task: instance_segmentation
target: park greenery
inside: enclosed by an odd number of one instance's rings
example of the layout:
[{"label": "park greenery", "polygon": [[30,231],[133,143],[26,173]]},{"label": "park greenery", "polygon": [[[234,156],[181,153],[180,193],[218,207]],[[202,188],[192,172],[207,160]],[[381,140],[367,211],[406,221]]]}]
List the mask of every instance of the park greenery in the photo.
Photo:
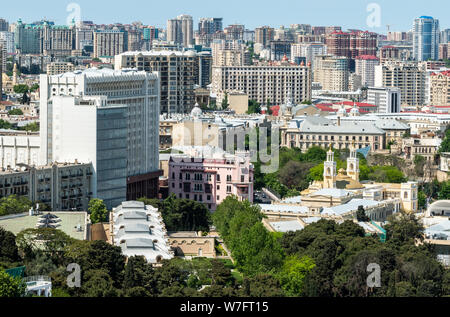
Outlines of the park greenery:
[{"label": "park greenery", "polygon": [[200,231],[209,232],[209,228],[211,223],[211,216],[209,211],[204,204],[195,201],[184,199],[179,199],[174,195],[170,195],[167,199],[163,200],[142,198],[138,200],[159,209],[161,213],[165,224],[168,231]]},{"label": "park greenery", "polygon": [[[349,220],[339,224],[331,220],[323,219],[306,227],[301,231],[275,234],[268,231],[261,222],[264,217],[257,206],[229,197],[221,204],[213,216],[214,224],[231,252],[234,263],[229,260],[199,258],[189,261],[178,258],[163,261],[161,267],[153,267],[142,257],[130,257],[127,262],[120,248],[101,241],[82,241],[73,239],[57,229],[27,229],[16,236],[0,228],[0,291],[2,296],[20,296],[24,291],[22,283],[9,277],[1,270],[26,265],[26,275],[46,275],[52,277],[53,295],[59,297],[268,297],[383,297],[387,296],[398,297],[410,296],[437,297],[450,295],[450,271],[445,269],[436,259],[436,253],[432,245],[415,243],[423,240],[423,227],[414,215],[398,214],[389,218],[386,227],[386,243],[381,242],[378,236],[367,236],[361,226]],[[383,272],[380,289],[367,287],[367,265],[376,262]],[[81,288],[71,288],[66,285],[69,272],[65,269],[69,263],[78,263],[81,267]]]},{"label": "park greenery", "polygon": [[6,197],[2,197],[0,200],[0,216],[5,216],[15,214],[28,212],[28,211],[32,206],[33,205],[31,201],[26,197],[22,196],[11,195]]},{"label": "park greenery", "polygon": [[92,224],[101,223],[106,222],[108,218],[108,211],[103,201],[99,199],[91,199],[89,203],[88,211],[90,215],[90,219]]},{"label": "park greenery", "polygon": [[439,149],[439,154],[443,153],[447,153],[450,152],[450,130],[448,127],[444,133],[443,140]]},{"label": "park greenery", "polygon": [[7,121],[6,120],[0,119],[0,129],[11,130],[25,131],[38,132],[40,128],[39,125],[39,123],[35,122],[30,123],[22,127],[18,127],[17,125],[14,125]]},{"label": "park greenery", "polygon": [[[260,189],[263,187],[269,188],[282,198],[299,195],[300,192],[308,188],[309,184],[314,181],[323,181],[324,162],[326,159],[326,150],[320,147],[310,147],[306,153],[297,148],[280,148],[279,169],[276,173],[266,174],[261,173],[261,161],[255,162],[255,188]],[[362,154],[358,153],[360,164],[360,181],[373,181],[381,183],[401,183],[407,180],[401,169],[403,163],[390,157],[381,159],[378,155],[370,156],[366,159]],[[334,150],[335,158],[337,165],[337,170],[347,168],[347,159],[349,155],[349,151],[345,149],[343,150]]]},{"label": "park greenery", "polygon": [[11,109],[13,110],[8,111],[8,115],[11,116],[18,116],[23,115],[23,111],[21,109],[17,108],[15,109]]}]

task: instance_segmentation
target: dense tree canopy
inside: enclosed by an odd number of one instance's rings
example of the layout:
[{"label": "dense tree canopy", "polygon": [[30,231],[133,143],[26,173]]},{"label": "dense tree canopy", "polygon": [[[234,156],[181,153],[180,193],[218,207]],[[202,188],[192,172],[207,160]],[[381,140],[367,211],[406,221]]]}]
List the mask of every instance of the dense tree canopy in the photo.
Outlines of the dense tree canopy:
[{"label": "dense tree canopy", "polygon": [[0,200],[0,216],[22,213],[28,212],[31,207],[32,207],[32,203],[28,198],[23,196],[10,195],[6,197],[2,197]]},{"label": "dense tree canopy", "polygon": [[200,231],[209,232],[209,228],[211,223],[211,214],[204,204],[191,200],[183,199],[179,199],[174,195],[170,195],[166,200],[161,201],[153,199],[142,198],[138,200],[141,201],[148,205],[158,208],[161,213],[168,231]]},{"label": "dense tree canopy", "polygon": [[99,199],[93,199],[89,201],[89,206],[88,210],[90,214],[90,219],[92,224],[101,223],[106,222],[108,218],[108,211],[103,201]]},{"label": "dense tree canopy", "polygon": [[17,278],[13,278],[3,271],[0,270],[0,297],[21,297],[25,295],[26,287],[25,283],[23,283],[21,279]]}]

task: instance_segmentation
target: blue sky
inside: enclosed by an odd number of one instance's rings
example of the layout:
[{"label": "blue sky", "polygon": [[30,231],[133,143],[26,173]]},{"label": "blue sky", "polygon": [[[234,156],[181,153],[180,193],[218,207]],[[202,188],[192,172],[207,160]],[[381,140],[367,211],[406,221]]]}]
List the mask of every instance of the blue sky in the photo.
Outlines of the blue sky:
[{"label": "blue sky", "polygon": [[[450,9],[450,1],[446,0],[300,0],[180,0],[75,0],[70,1],[62,0],[24,0],[20,1],[2,0],[0,16],[12,21],[22,18],[23,22],[30,22],[46,18],[54,21],[58,24],[65,24],[67,17],[70,13],[66,11],[67,5],[71,3],[78,3],[81,9],[81,16],[83,20],[92,20],[96,23],[112,23],[116,22],[129,23],[135,21],[141,21],[145,24],[165,27],[167,19],[174,17],[180,14],[191,14],[194,18],[195,28],[200,17],[223,17],[225,25],[236,23],[243,23],[249,28],[265,25],[276,27],[283,25],[288,26],[294,23],[303,23],[315,25],[342,25],[345,29],[350,28],[365,29],[385,34],[387,24],[391,24],[391,30],[409,30],[415,17],[427,15],[440,19],[441,29],[450,27],[449,15]],[[381,27],[369,27],[366,22],[368,16],[367,7],[370,3],[377,3],[381,11]]]}]

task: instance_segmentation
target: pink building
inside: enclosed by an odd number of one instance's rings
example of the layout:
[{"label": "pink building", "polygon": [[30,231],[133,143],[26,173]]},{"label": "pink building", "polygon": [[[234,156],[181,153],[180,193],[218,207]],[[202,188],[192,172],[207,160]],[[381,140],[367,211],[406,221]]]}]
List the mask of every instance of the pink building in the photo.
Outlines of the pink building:
[{"label": "pink building", "polygon": [[194,156],[184,154],[171,156],[169,163],[169,193],[174,194],[179,198],[197,201],[205,204],[209,210],[215,211],[218,205],[229,196],[234,195],[241,201],[246,200],[253,202],[253,183],[254,179],[253,175],[254,171],[248,154],[244,155],[232,155],[223,153],[219,155],[216,154],[207,158],[198,158]]}]

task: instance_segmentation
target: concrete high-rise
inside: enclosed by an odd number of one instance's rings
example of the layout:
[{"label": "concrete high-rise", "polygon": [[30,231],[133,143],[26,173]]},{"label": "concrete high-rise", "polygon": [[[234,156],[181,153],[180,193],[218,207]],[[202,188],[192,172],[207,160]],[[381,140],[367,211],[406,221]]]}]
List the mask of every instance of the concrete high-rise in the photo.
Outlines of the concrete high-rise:
[{"label": "concrete high-rise", "polygon": [[94,58],[107,57],[111,58],[128,50],[128,40],[126,31],[116,30],[99,30],[94,32]]},{"label": "concrete high-rise", "polygon": [[422,16],[419,18],[415,19],[413,29],[413,55],[415,60],[417,61],[438,60],[438,54],[440,38],[439,20],[433,18],[428,16]]},{"label": "concrete high-rise", "polygon": [[4,20],[6,19],[0,18],[0,32],[5,32],[9,31],[9,25],[8,21]]},{"label": "concrete high-rise", "polygon": [[268,47],[270,44],[270,42],[274,40],[275,31],[274,28],[272,28],[268,26],[261,26],[263,27],[256,28],[255,31],[255,43],[263,45],[264,47]]},{"label": "concrete high-rise", "polygon": [[355,63],[355,71],[357,75],[361,76],[361,83],[363,87],[370,87],[374,86],[375,82],[375,66],[379,65],[379,59],[375,56],[366,55],[362,55],[357,57]]},{"label": "concrete high-rise", "polygon": [[214,34],[214,33],[223,31],[223,18],[201,18],[198,25],[198,30],[199,34]]},{"label": "concrete high-rise", "polygon": [[184,47],[188,47],[193,44],[193,21],[192,16],[188,15],[181,15],[176,18],[168,20],[167,25],[167,41],[183,45]]},{"label": "concrete high-rise", "polygon": [[[159,143],[158,137],[160,97],[159,77],[157,73],[149,73],[141,71],[129,70],[116,71],[108,69],[100,69],[92,68],[84,71],[77,71],[53,76],[41,75],[40,82],[40,123],[41,151],[40,160],[41,164],[46,165],[58,160],[58,152],[57,143],[59,135],[57,129],[62,127],[55,121],[59,118],[53,116],[54,106],[54,98],[60,96],[106,96],[105,106],[122,105],[127,106],[127,200],[133,200],[143,197],[156,197],[159,177],[159,157],[158,153]],[[99,145],[104,149],[110,149],[115,147],[114,143],[105,141]],[[111,178],[115,172],[111,169]]]},{"label": "concrete high-rise", "polygon": [[108,210],[127,198],[127,171],[128,153],[127,149],[128,139],[128,112],[127,105],[108,103],[108,98],[104,96],[65,96],[61,95],[51,97],[52,110],[47,118],[52,120],[48,128],[50,132],[46,143],[52,146],[52,152],[53,162],[63,163],[78,162],[86,164],[91,163],[93,168],[91,189],[92,197],[104,200]]},{"label": "concrete high-rise", "polygon": [[402,105],[417,106],[422,106],[426,104],[427,84],[427,76],[426,63],[391,61],[387,61],[383,64],[375,67],[375,87],[382,87],[399,88],[401,91],[401,99]]},{"label": "concrete high-rise", "polygon": [[242,92],[248,95],[248,98],[255,100],[261,104],[267,105],[270,101],[270,105],[277,105],[284,104],[290,95],[294,103],[300,103],[304,101],[311,100],[311,70],[309,67],[286,64],[278,66],[269,65],[247,66],[229,66],[213,67],[212,84],[212,92],[218,95],[217,104],[221,103],[226,93],[235,92]]},{"label": "concrete high-rise", "polygon": [[13,54],[15,53],[14,38],[14,33],[5,31],[0,31],[0,41],[3,41],[7,52],[7,54]]},{"label": "concrete high-rise", "polygon": [[316,56],[321,55],[326,55],[327,53],[327,47],[325,44],[321,43],[302,43],[300,44],[293,44],[291,47],[291,61],[294,62],[297,57],[304,57],[306,60],[306,64],[312,63],[310,64],[314,67],[314,61]]},{"label": "concrete high-rise", "polygon": [[195,68],[197,60],[197,54],[192,51],[183,52],[177,51],[147,51],[145,52],[126,52],[115,57],[115,69],[118,70],[126,68],[136,68],[140,71],[155,72],[160,72],[161,96],[161,105],[160,109],[161,113],[186,113],[190,111],[195,103],[194,84],[195,86]]},{"label": "concrete high-rise", "polygon": [[349,87],[349,59],[346,57],[339,57],[331,55],[318,55],[315,60],[314,67],[314,82],[317,82],[321,84],[323,90],[334,91],[348,91]]}]

